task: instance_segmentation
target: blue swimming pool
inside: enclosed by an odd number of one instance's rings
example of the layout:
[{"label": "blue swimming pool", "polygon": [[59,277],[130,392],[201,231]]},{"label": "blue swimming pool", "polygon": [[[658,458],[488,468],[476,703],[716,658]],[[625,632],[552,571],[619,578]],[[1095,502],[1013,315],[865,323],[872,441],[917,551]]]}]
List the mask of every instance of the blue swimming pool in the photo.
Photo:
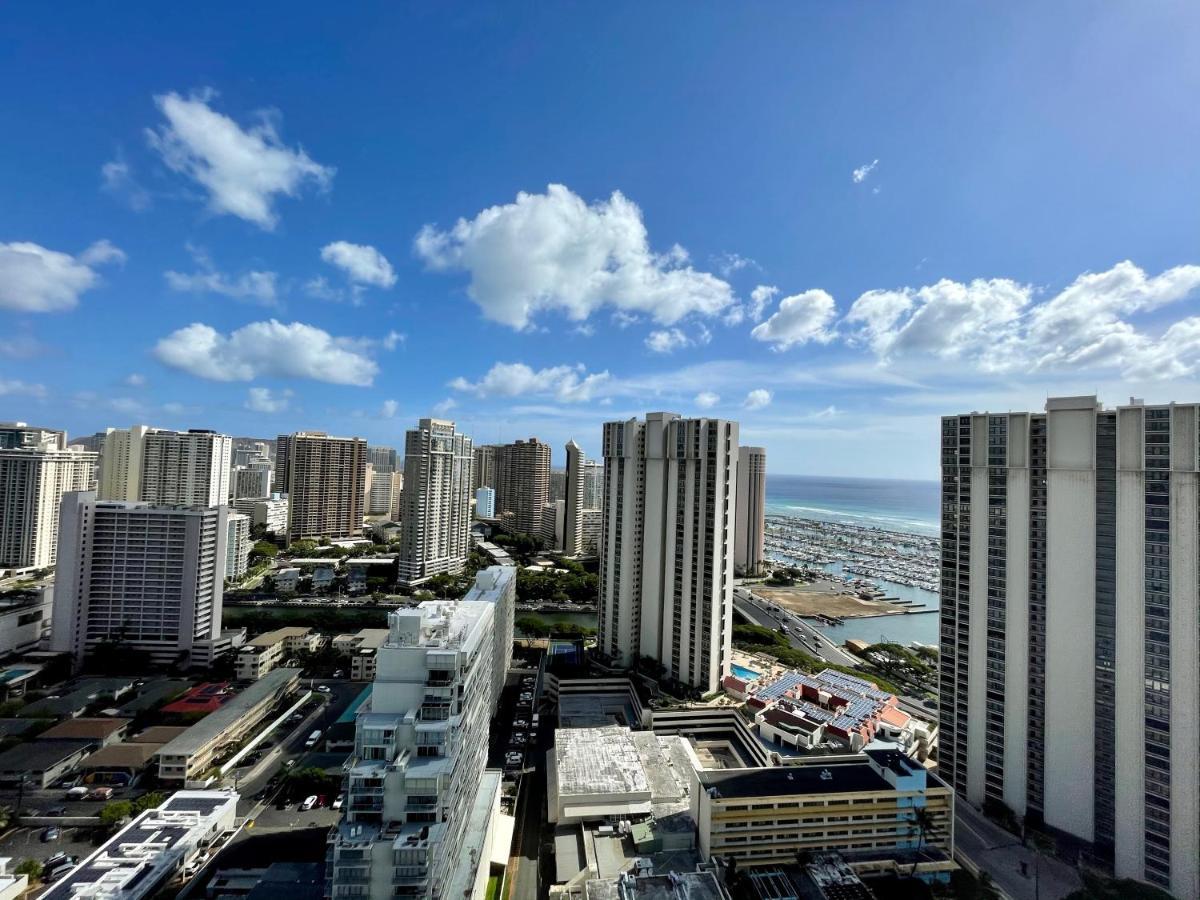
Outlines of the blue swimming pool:
[{"label": "blue swimming pool", "polygon": [[737,664],[731,664],[731,673],[736,677],[744,681],[750,681],[758,677],[760,673],[756,671]]}]

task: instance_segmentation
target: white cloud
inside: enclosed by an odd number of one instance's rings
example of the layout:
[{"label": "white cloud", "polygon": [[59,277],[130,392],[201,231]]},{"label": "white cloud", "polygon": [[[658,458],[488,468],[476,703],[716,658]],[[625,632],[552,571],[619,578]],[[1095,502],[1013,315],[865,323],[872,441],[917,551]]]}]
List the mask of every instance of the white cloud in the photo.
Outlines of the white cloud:
[{"label": "white cloud", "polygon": [[132,373],[124,379],[124,385],[132,387],[144,387],[147,383],[147,379],[143,374],[137,373]]},{"label": "white cloud", "polygon": [[405,343],[407,338],[405,334],[398,332],[394,330],[390,330],[384,337],[381,342],[383,349],[390,351],[394,350],[398,346]]},{"label": "white cloud", "polygon": [[688,346],[690,341],[683,331],[677,328],[652,331],[644,341],[646,347],[655,353],[670,353],[677,349]]},{"label": "white cloud", "polygon": [[216,214],[232,214],[268,230],[273,229],[279,219],[272,206],[277,195],[294,197],[309,183],[325,190],[331,183],[335,170],[317,163],[300,148],[288,148],[280,140],[273,121],[278,115],[260,114],[258,122],[244,129],[231,118],[210,108],[215,92],[203,91],[186,98],[174,92],[156,96],[154,100],[167,121],[156,130],[148,129],[146,133],[151,147],[158,151],[169,168],[194,180],[208,192],[208,208]]},{"label": "white cloud", "polygon": [[250,387],[244,407],[252,411],[269,414],[278,413],[286,410],[293,392],[289,388],[274,394],[269,388],[261,387]]},{"label": "white cloud", "polygon": [[495,363],[480,381],[472,383],[461,377],[455,379],[449,384],[452,389],[483,397],[552,396],[561,402],[582,402],[590,400],[598,389],[610,380],[609,372],[587,374],[583,364],[572,366],[563,365],[535,370],[523,363]]},{"label": "white cloud", "polygon": [[336,241],[325,246],[321,251],[322,260],[343,270],[353,283],[384,288],[391,288],[396,283],[396,276],[393,268],[387,259],[374,246],[353,244],[345,241]]},{"label": "white cloud", "polygon": [[721,400],[718,394],[708,391],[702,391],[695,396],[693,401],[697,407],[704,409],[708,409],[713,407]]},{"label": "white cloud", "polygon": [[715,257],[714,261],[718,270],[723,277],[727,278],[739,271],[749,268],[761,269],[760,265],[754,259],[731,252],[727,252]]},{"label": "white cloud", "polygon": [[104,163],[101,168],[101,185],[103,190],[121,199],[132,209],[139,212],[149,208],[152,200],[151,194],[138,183],[129,164],[119,154],[117,159]]},{"label": "white cloud", "polygon": [[447,397],[440,402],[434,405],[432,409],[433,414],[437,416],[441,416],[445,415],[458,406],[457,401],[451,397]]},{"label": "white cloud", "polygon": [[1114,368],[1129,377],[1150,378],[1180,377],[1200,372],[1200,317],[1186,317],[1168,325],[1160,338],[1140,328],[1130,319],[1193,296],[1200,288],[1200,265],[1179,266],[1152,277],[1127,260],[1101,273],[1085,273],[1050,299],[1037,303],[1033,287],[1005,279],[977,280],[964,284],[944,279],[930,286],[889,291],[869,291],[858,298],[845,318],[853,342],[868,346],[885,363],[909,358],[965,361],[979,371],[993,374]]},{"label": "white cloud", "polygon": [[764,408],[770,404],[773,396],[771,392],[765,389],[753,389],[748,393],[743,404],[744,407],[749,410],[756,410]]},{"label": "white cloud", "polygon": [[199,248],[190,248],[199,270],[192,273],[183,273],[172,270],[165,271],[164,276],[170,289],[179,292],[216,294],[240,300],[247,300],[269,306],[275,305],[277,301],[277,276],[275,272],[254,270],[243,273],[235,277],[227,275],[216,270],[207,255]]},{"label": "white cloud", "polygon": [[461,219],[447,232],[427,224],[415,238],[414,251],[431,269],[447,271],[460,270],[470,273],[469,294],[487,318],[518,329],[527,327],[539,313],[554,310],[580,322],[604,305],[611,305],[621,314],[645,313],[663,325],[672,325],[689,314],[716,316],[734,302],[730,285],[715,276],[688,266],[686,251],[676,245],[664,254],[653,254],[639,207],[620,193],[589,205],[565,186],[551,184],[544,194],[519,193],[514,203],[484,209],[471,220]]},{"label": "white cloud", "polygon": [[364,352],[362,340],[334,337],[319,328],[299,322],[285,323],[273,320],[248,324],[226,335],[204,323],[194,323],[161,339],[154,349],[155,356],[164,364],[203,378],[219,381],[248,381],[259,377],[306,378],[329,383],[361,386],[370,385],[378,371],[378,365]]},{"label": "white cloud", "polygon": [[810,342],[827,343],[834,337],[830,327],[836,315],[834,300],[827,292],[819,289],[812,289],[797,295],[786,297],[781,301],[777,311],[751,331],[751,335],[758,340],[772,343],[780,350],[785,350],[796,344],[802,344]]},{"label": "white cloud", "polygon": [[398,402],[393,399],[388,399],[383,402],[380,413],[381,417],[388,419],[394,418],[398,411]]},{"label": "white cloud", "polygon": [[0,379],[0,396],[16,396],[20,395],[29,396],[40,399],[46,397],[47,391],[44,385],[9,379]]},{"label": "white cloud", "polygon": [[45,352],[48,348],[30,334],[0,337],[0,357],[7,357],[15,359],[27,359],[35,357]]},{"label": "white cloud", "polygon": [[747,314],[751,321],[758,322],[762,319],[765,309],[774,298],[781,292],[777,286],[759,285],[751,291],[751,299]]},{"label": "white cloud", "polygon": [[77,305],[79,296],[99,283],[99,276],[92,267],[112,262],[123,263],[126,255],[105,239],[94,244],[76,257],[29,242],[0,243],[0,308],[24,312],[54,312],[72,309]]},{"label": "white cloud", "polygon": [[852,175],[853,182],[857,184],[866,180],[872,173],[879,163],[878,158],[871,162],[853,170]]}]

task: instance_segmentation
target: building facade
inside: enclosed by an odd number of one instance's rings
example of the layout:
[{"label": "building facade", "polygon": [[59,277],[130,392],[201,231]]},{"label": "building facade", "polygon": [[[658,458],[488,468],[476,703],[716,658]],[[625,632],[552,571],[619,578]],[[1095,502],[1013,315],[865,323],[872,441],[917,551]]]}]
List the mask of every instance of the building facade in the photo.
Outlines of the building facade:
[{"label": "building facade", "polygon": [[1042,413],[969,414],[942,418],[941,708],[939,765],[943,778],[975,805],[993,800],[1110,860],[1117,875],[1151,882],[1178,896],[1200,896],[1200,775],[1193,752],[1200,734],[1200,579],[1196,560],[1200,539],[1200,404],[1145,405],[1139,401],[1111,410],[1087,396],[1051,398]]},{"label": "building facade", "polygon": [[502,517],[511,513],[513,529],[521,533],[536,536],[541,531],[542,511],[549,498],[551,447],[532,436],[527,440],[521,440],[495,447],[496,473],[496,514]]},{"label": "building facade", "polygon": [[440,573],[457,573],[461,571],[469,552],[471,478],[473,459],[471,438],[456,431],[453,421],[422,418],[417,427],[406,433],[404,484],[401,499],[401,548],[398,566],[398,578],[404,584],[414,584]]},{"label": "building facade", "polygon": [[172,431],[137,425],[127,429],[108,429],[101,453],[98,498],[105,500],[143,502],[159,505],[212,506],[226,503],[230,492],[232,437],[206,430]]},{"label": "building facade", "polygon": [[478,445],[473,448],[473,465],[472,490],[482,487],[496,488],[496,447],[492,445]]},{"label": "building facade", "polygon": [[60,551],[56,569],[52,647],[58,652],[69,652],[77,666],[99,644],[118,643],[146,652],[157,664],[190,663],[194,656],[211,656],[211,643],[220,637],[228,525],[226,507],[164,507],[138,503],[97,500],[93,490],[65,494],[61,504]]},{"label": "building facade", "polygon": [[737,478],[737,510],[735,534],[735,567],[739,572],[749,575],[760,574],[764,557],[765,506],[766,502],[766,453],[763,447],[739,447]]},{"label": "building facade", "polygon": [[645,421],[605,422],[603,433],[605,484],[601,546],[598,650],[626,666],[636,657],[658,661],[665,676],[707,692],[715,691],[729,668],[732,619],[733,549],[738,448],[738,423],[709,418],[683,419],[674,413],[648,413]]},{"label": "building facade", "polygon": [[481,519],[489,519],[494,517],[495,513],[495,490],[489,487],[480,487],[475,490],[475,517]]},{"label": "building facade", "polygon": [[225,578],[232,580],[240,580],[245,577],[251,547],[250,530],[251,521],[249,516],[236,512],[229,512],[227,516],[227,532]]},{"label": "building facade", "polygon": [[288,544],[298,540],[343,539],[360,537],[363,529],[366,490],[367,445],[364,439],[335,437],[322,432],[298,432],[277,437],[276,487],[288,496]]},{"label": "building facade", "polygon": [[232,469],[231,490],[232,499],[251,498],[255,499],[270,497],[273,489],[274,470],[270,460],[260,460]]},{"label": "building facade", "polygon": [[234,501],[233,508],[242,513],[251,517],[251,526],[261,526],[270,534],[284,534],[287,528],[288,506],[288,500],[277,495],[269,499],[253,498],[243,498]]},{"label": "building facade", "polygon": [[566,460],[564,498],[563,552],[569,556],[580,556],[583,551],[582,515],[584,507],[585,486],[584,481],[584,468],[585,460],[583,449],[573,440],[566,444]]},{"label": "building facade", "polygon": [[94,452],[67,449],[65,432],[31,428],[20,423],[0,425],[0,470],[0,569],[46,568],[55,565],[59,530],[58,508],[61,500],[66,492],[95,489],[97,456]]},{"label": "building facade", "polygon": [[498,789],[498,779],[484,779],[495,679],[495,605],[482,600],[427,601],[414,608],[389,613],[389,635],[379,652],[372,692],[357,712],[355,745],[347,767],[342,821],[330,834],[327,858],[328,896],[335,898],[428,898],[469,896],[479,868],[489,866],[481,842],[493,809],[485,794]]}]

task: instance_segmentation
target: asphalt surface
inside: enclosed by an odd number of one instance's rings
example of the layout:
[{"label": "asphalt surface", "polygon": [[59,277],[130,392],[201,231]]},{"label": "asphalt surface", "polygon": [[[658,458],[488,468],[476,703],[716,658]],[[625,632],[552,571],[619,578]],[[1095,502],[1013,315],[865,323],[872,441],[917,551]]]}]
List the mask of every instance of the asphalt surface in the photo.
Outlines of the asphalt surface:
[{"label": "asphalt surface", "polygon": [[799,617],[763,598],[759,597],[746,587],[735,587],[734,592],[734,609],[755,624],[778,631],[785,624],[791,632],[786,636],[793,647],[835,664],[856,667],[861,663],[858,658],[842,650],[831,640]]},{"label": "asphalt surface", "polygon": [[[1073,867],[1057,860],[1044,858],[1039,861],[1035,853],[1022,845],[1020,839],[989,821],[983,815],[961,799],[956,799],[955,844],[958,851],[967,857],[977,866],[991,875],[995,883],[1013,900],[1059,900],[1084,885]],[[1026,863],[1026,874],[1022,874],[1021,863]]]}]

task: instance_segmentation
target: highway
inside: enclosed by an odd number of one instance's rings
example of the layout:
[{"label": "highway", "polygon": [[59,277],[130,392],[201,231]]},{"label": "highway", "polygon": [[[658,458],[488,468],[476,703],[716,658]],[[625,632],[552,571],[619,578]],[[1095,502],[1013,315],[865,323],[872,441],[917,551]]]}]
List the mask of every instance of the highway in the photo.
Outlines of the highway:
[{"label": "highway", "polygon": [[[755,624],[778,631],[783,624],[789,628],[788,639],[792,646],[829,662],[845,666],[857,667],[861,662],[858,658],[841,649],[831,640],[801,618],[757,595],[745,587],[734,587],[734,609]],[[820,648],[814,649],[814,642]]]}]

